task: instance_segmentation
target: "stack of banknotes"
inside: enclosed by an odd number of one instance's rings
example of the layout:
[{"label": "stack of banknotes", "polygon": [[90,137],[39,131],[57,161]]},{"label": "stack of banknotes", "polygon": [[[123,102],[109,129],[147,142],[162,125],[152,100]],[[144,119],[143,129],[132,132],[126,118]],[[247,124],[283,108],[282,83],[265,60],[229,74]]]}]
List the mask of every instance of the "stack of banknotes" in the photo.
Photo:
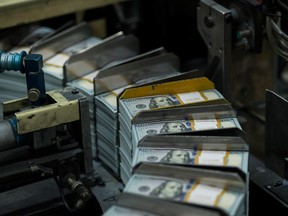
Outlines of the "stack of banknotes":
[{"label": "stack of banknotes", "polygon": [[116,210],[120,211],[121,215],[166,215],[216,215],[239,216],[247,215],[249,207],[248,202],[249,197],[248,184],[246,177],[241,170],[233,169],[223,167],[204,165],[206,166],[175,164],[142,162],[136,166],[132,175],[126,185],[123,192],[119,198],[117,203],[108,209],[103,215],[108,216],[112,215]]},{"label": "stack of banknotes", "polygon": [[[180,81],[174,81],[160,84],[159,86],[163,85],[163,89],[153,91],[153,95],[147,95],[138,97],[134,97],[135,93],[145,89],[145,87],[134,88],[130,88],[128,94],[133,96],[125,97],[125,93],[119,101],[119,127],[120,151],[121,164],[120,162],[121,178],[125,184],[131,175],[133,159],[140,140],[147,135],[160,134],[182,134],[196,131],[215,130],[225,128],[241,128],[235,112],[220,93],[216,90],[208,79],[204,77],[199,77]],[[171,94],[171,90],[166,90],[180,84],[183,87],[174,89],[174,94]],[[201,82],[204,86],[195,86]],[[149,88],[155,89],[153,85]],[[162,91],[162,95],[157,93]]]},{"label": "stack of banknotes", "polygon": [[[249,148],[243,138],[243,132],[235,111],[231,105],[214,86],[210,80],[202,76],[198,76],[180,80],[163,82],[126,88],[117,99],[118,105],[120,170],[120,177],[125,186],[122,198],[103,215],[112,215],[117,210],[124,215],[179,215],[168,207],[175,205],[181,215],[193,215],[191,208],[195,208],[195,215],[247,215],[249,204],[249,173],[248,169],[249,155]],[[163,206],[159,209],[154,206],[159,202],[164,202]],[[136,202],[130,200],[131,195]],[[197,214],[198,210],[203,212]]]},{"label": "stack of banknotes", "polygon": [[[216,122],[212,120],[175,120],[167,121],[164,123],[156,123],[152,124],[152,128],[148,129],[148,123],[145,124],[133,125],[132,134],[132,142],[124,137],[124,140],[121,131],[120,134],[120,144],[121,166],[123,172],[123,176],[121,171],[121,174],[122,179],[125,183],[128,180],[124,180],[130,177],[132,169],[140,159],[139,157],[144,156],[141,151],[139,145],[141,141],[146,135],[161,134],[169,134],[167,133],[176,134],[187,133],[202,130],[202,131],[209,130],[215,130],[225,128],[234,128],[240,126],[234,123],[235,119],[233,117],[229,117],[226,119],[222,118],[221,121]],[[214,157],[219,159],[224,164],[224,159],[228,153],[224,152],[215,151],[203,152],[197,152],[197,148],[191,151],[194,153],[190,156],[201,154],[203,159],[207,156],[207,160]],[[184,138],[181,136],[177,139],[181,140],[189,146],[189,148],[192,148],[191,144],[194,142],[186,142]],[[145,131],[142,131],[141,139],[138,139],[137,133],[138,127],[141,132],[142,126]],[[194,127],[195,122],[202,124],[202,127]],[[154,158],[154,159],[158,158],[151,155],[150,159]],[[147,153],[152,153],[152,149],[150,149]],[[203,126],[202,122],[209,123]],[[169,129],[169,127],[173,128],[168,131],[165,129]],[[173,142],[171,146],[171,148],[174,148]],[[218,160],[214,159],[217,161],[214,161],[216,165]],[[201,164],[202,160],[197,161]],[[230,152],[229,151],[229,156],[232,156]],[[168,151],[173,150],[168,148]],[[193,160],[192,163],[197,162]],[[126,143],[130,141],[130,144]],[[229,166],[229,163],[225,164]],[[137,139],[133,139],[135,137]],[[161,154],[165,152],[161,152]]]},{"label": "stack of banknotes", "polygon": [[240,137],[234,136],[202,136],[196,135],[192,136],[186,135],[148,135],[138,143],[135,153],[131,168],[142,162],[169,163],[197,165],[221,166],[236,167],[240,169],[243,173],[248,174],[248,158],[249,154],[248,147],[244,140]]},{"label": "stack of banknotes", "polygon": [[111,92],[101,94],[95,97],[96,114],[97,142],[96,140],[98,150],[97,151],[97,157],[107,166],[114,172],[114,174],[119,176],[119,169],[120,159],[119,154],[118,131],[118,122],[117,101],[117,97],[125,88],[121,88],[115,90]]}]

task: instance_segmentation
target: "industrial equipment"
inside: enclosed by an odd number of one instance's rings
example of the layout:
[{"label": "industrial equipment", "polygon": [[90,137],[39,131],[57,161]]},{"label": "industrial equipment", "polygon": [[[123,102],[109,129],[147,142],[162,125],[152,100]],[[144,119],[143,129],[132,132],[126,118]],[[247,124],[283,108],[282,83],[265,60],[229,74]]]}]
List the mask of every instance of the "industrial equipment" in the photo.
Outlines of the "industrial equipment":
[{"label": "industrial equipment", "polygon": [[[0,52],[0,71],[9,70],[19,71],[26,75],[28,97],[5,102],[3,102],[3,119],[0,123],[0,215],[25,213],[30,215],[47,214],[53,210],[54,214],[61,209],[70,212],[82,211],[93,202],[94,208],[99,205],[89,189],[82,181],[93,174],[93,170],[90,133],[88,100],[76,89],[68,88],[46,92],[45,87],[42,56],[37,54],[13,53]],[[101,212],[100,206],[97,210]]]}]

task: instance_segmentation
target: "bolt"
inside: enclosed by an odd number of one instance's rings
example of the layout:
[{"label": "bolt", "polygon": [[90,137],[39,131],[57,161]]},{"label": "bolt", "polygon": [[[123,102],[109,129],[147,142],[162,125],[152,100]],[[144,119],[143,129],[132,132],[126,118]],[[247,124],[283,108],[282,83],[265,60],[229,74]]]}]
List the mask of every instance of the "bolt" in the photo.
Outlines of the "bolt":
[{"label": "bolt", "polygon": [[40,92],[37,88],[33,88],[29,90],[28,93],[28,98],[29,100],[34,102],[38,100],[40,96]]},{"label": "bolt", "polygon": [[70,186],[73,186],[73,184],[75,181],[75,180],[69,177],[67,180],[67,184]]},{"label": "bolt", "polygon": [[79,90],[77,89],[73,89],[72,92],[72,94],[78,94],[79,92]]},{"label": "bolt", "polygon": [[283,184],[282,180],[277,180],[279,181],[275,181],[277,182],[273,185],[277,187],[278,186],[284,185]]}]

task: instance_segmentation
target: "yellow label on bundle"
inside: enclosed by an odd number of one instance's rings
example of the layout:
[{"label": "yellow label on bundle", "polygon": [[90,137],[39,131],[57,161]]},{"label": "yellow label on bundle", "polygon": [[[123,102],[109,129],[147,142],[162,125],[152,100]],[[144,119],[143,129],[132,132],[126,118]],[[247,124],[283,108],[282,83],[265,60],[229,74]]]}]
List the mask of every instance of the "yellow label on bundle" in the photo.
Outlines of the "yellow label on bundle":
[{"label": "yellow label on bundle", "polygon": [[178,81],[169,82],[151,85],[128,89],[122,94],[121,99],[125,99],[138,97],[142,97],[158,95],[167,94],[176,94],[190,92],[194,91],[198,91],[215,88],[214,83],[209,80],[209,79],[205,77],[200,77],[202,78],[197,78]]}]

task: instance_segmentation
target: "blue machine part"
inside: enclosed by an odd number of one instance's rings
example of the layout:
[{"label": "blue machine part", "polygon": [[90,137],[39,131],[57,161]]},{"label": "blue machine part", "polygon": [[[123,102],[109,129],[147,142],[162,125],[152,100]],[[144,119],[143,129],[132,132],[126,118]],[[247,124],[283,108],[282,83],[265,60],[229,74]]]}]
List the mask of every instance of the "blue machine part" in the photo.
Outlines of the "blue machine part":
[{"label": "blue machine part", "polygon": [[32,106],[39,106],[45,104],[47,101],[45,84],[44,73],[42,69],[43,63],[42,55],[36,54],[27,54],[24,50],[20,54],[16,53],[6,53],[0,50],[0,73],[6,70],[9,71],[13,70],[14,71],[19,71],[26,74],[27,92],[29,100]]},{"label": "blue machine part", "polygon": [[16,53],[6,53],[0,50],[0,73],[6,70],[9,71],[11,70],[16,71],[20,71],[21,73],[25,73],[23,60],[27,55],[28,54],[24,51],[23,50],[20,54]]},{"label": "blue machine part", "polygon": [[19,135],[17,132],[17,121],[15,117],[11,117],[13,118],[9,118],[8,121],[10,124],[14,135],[15,143],[18,146],[28,145],[27,144],[29,140],[29,137],[28,136],[24,134],[25,135]]}]

